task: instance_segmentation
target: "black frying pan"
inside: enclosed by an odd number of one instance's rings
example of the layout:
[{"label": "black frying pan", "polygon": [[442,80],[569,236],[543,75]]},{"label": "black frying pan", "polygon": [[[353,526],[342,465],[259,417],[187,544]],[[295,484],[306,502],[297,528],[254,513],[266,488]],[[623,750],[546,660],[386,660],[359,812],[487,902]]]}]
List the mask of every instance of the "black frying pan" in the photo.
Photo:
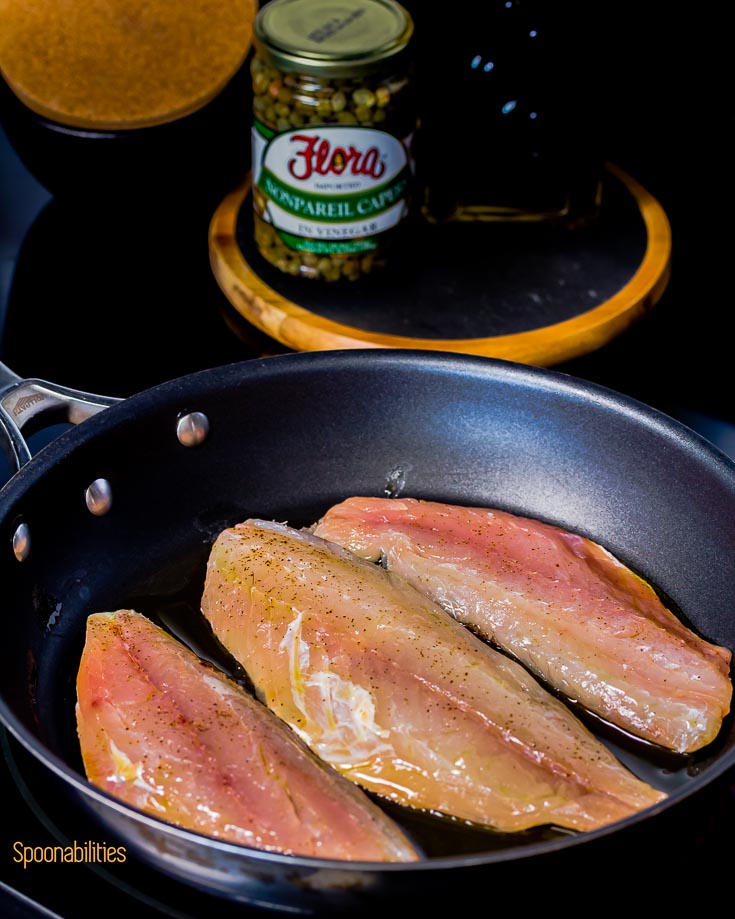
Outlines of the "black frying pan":
[{"label": "black frying pan", "polygon": [[[120,401],[81,396],[20,380],[0,364],[3,439],[11,459],[21,467],[0,493],[0,570],[4,633],[0,646],[1,718],[13,736],[44,766],[52,783],[86,809],[104,830],[163,873],[227,900],[306,912],[384,907],[387,902],[436,905],[523,881],[530,888],[541,875],[601,869],[607,877],[629,869],[628,846],[649,833],[660,861],[677,848],[678,812],[735,765],[735,731],[729,718],[718,741],[694,757],[669,759],[594,727],[635,770],[670,793],[665,803],[612,827],[582,836],[543,831],[509,837],[447,825],[413,815],[406,825],[427,848],[428,859],[417,865],[350,864],[273,855],[216,842],[139,814],[90,786],[83,777],[73,724],[74,682],[88,613],[131,605],[164,622],[205,656],[212,650],[196,616],[208,548],[221,529],[252,515],[309,524],[331,504],[351,494],[401,494],[459,503],[492,505],[559,524],[597,540],[659,588],[691,626],[711,640],[735,649],[735,464],[691,430],[638,402],[556,372],[488,359],[428,352],[372,350],[297,354],[264,358],[193,374]],[[73,421],[84,419],[30,458],[17,428],[69,409]]]}]

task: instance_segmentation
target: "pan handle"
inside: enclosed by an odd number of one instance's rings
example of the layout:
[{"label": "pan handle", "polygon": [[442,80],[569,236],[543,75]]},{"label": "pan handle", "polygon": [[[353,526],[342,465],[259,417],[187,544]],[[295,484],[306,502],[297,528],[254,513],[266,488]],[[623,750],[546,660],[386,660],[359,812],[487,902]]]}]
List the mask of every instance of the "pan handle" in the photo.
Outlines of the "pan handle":
[{"label": "pan handle", "polygon": [[31,452],[22,432],[26,429],[31,433],[62,421],[77,424],[121,400],[117,398],[96,395],[58,385],[37,379],[22,379],[0,361],[0,446],[16,472],[31,459]]}]

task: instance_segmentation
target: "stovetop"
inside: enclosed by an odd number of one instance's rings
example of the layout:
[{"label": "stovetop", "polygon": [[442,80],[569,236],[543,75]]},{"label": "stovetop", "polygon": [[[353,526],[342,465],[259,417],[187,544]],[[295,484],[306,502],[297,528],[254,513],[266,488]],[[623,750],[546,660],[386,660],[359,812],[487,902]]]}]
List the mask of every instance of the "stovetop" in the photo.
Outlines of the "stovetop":
[{"label": "stovetop", "polygon": [[[185,193],[170,201],[96,199],[85,203],[52,197],[26,170],[0,130],[0,358],[22,377],[39,377],[86,391],[121,397],[196,370],[286,350],[248,326],[230,307],[211,274],[206,241],[209,216],[218,201]],[[663,48],[651,58],[650,48],[641,48],[649,57],[625,61],[628,76],[622,90],[637,94],[621,141],[612,152],[616,161],[645,185],[665,207],[673,225],[674,255],[671,281],[655,309],[604,349],[556,368],[638,398],[684,422],[735,458],[735,401],[731,395],[731,339],[722,330],[723,303],[729,302],[730,273],[726,235],[718,235],[719,213],[733,213],[735,189],[726,182],[728,145],[721,141],[726,125],[707,84],[711,105],[682,116],[678,83],[670,84],[665,98],[656,68],[673,64]],[[33,759],[12,739],[1,732],[0,767],[3,813],[0,853],[0,915],[13,919],[36,919],[55,915],[70,919],[79,914],[79,903],[116,903],[143,919],[168,916],[184,919],[217,910],[218,916],[260,916],[261,909],[217,900],[157,875],[131,857],[125,865],[19,865],[16,844],[44,847],[99,837],[99,831],[62,801],[50,800]],[[689,840],[681,860],[700,866],[719,864],[732,843],[735,820],[735,775],[730,771],[681,808],[679,828]],[[694,149],[683,166],[676,155],[692,135],[711,139]],[[0,456],[0,485],[12,474]],[[630,857],[648,858],[651,853],[640,851]]]},{"label": "stovetop", "polygon": [[[213,897],[156,873],[127,850],[124,863],[104,862],[101,846],[114,843],[89,818],[68,800],[53,794],[44,780],[42,766],[11,736],[4,729],[0,733],[0,779],[6,815],[12,815],[12,820],[4,819],[2,829],[2,867],[0,875],[0,914],[5,919],[39,919],[48,913],[68,919],[78,916],[79,902],[109,902],[111,897],[122,908],[130,908],[139,919],[194,919],[213,909]],[[216,899],[216,907],[219,917],[247,919],[273,914],[272,910]],[[75,847],[80,854],[77,862],[52,861],[52,856],[42,854],[54,847]]]}]

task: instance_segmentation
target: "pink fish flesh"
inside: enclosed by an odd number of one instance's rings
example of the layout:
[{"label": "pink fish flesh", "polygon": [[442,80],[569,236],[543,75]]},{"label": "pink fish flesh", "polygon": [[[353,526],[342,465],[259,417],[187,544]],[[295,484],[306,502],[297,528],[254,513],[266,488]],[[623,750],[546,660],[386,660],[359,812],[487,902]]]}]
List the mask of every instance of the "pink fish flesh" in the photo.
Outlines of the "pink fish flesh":
[{"label": "pink fish flesh", "polygon": [[717,735],[731,705],[730,651],[698,637],[667,609],[652,587],[595,542],[557,527],[494,509],[457,506],[421,500],[353,497],[331,508],[314,528],[314,532],[396,572],[470,628],[514,656],[556,690],[633,735],[678,752],[692,752],[710,743]]},{"label": "pink fish flesh", "polygon": [[318,760],[298,738],[263,705],[145,617],[133,610],[90,615],[77,681],[77,726],[85,770],[90,781],[119,799],[151,815],[208,836],[267,851],[342,860],[415,861],[419,856],[397,825],[358,788]]},{"label": "pink fish flesh", "polygon": [[316,536],[274,522],[250,520],[221,532],[210,553],[201,608],[218,639],[248,671],[259,697],[325,760],[360,786],[403,805],[449,815],[509,832],[549,824],[577,830],[591,830],[625,818],[664,799],[665,795],[632,775],[582,724],[563,703],[552,696],[523,667],[481,640],[402,579]]}]

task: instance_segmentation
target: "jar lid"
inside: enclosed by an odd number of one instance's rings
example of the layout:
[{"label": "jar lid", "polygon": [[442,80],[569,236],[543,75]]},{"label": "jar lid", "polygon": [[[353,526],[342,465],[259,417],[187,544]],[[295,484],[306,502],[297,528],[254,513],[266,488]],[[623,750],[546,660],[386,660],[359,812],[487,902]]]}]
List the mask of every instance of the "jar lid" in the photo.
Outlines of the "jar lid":
[{"label": "jar lid", "polygon": [[413,33],[413,22],[407,10],[394,0],[270,0],[257,14],[254,31],[254,43],[269,56],[276,67],[282,71],[303,73],[318,76],[352,76],[370,71],[406,48]]}]

